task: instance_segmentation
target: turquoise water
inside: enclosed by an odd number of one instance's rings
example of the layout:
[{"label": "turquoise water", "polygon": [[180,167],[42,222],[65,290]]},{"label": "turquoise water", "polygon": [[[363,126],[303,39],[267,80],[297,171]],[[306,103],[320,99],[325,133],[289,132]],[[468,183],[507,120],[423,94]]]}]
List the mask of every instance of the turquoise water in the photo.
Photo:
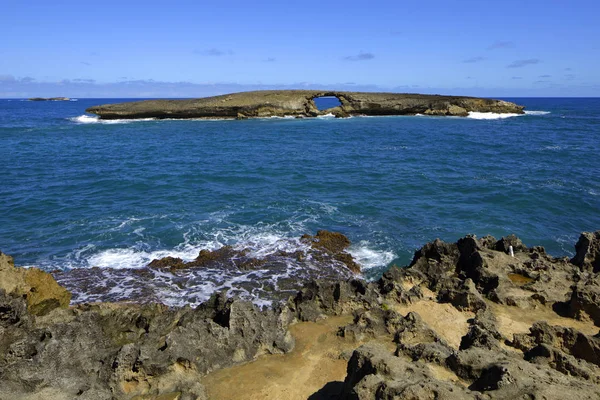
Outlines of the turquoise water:
[{"label": "turquoise water", "polygon": [[[133,269],[143,268],[151,259],[168,255],[191,259],[203,248],[215,249],[225,244],[251,249],[258,257],[303,246],[297,239],[303,234],[322,229],[344,232],[353,242],[351,250],[369,279],[379,276],[391,263],[408,264],[416,247],[436,238],[452,241],[466,234],[503,236],[514,232],[529,245],[543,245],[553,255],[570,255],[580,232],[600,229],[600,99],[510,99],[528,107],[529,115],[499,119],[424,117],[382,117],[206,121],[186,120],[101,122],[83,113],[86,107],[124,99],[83,99],[71,102],[36,102],[0,100],[0,146],[2,150],[0,198],[0,250],[14,256],[17,264],[70,272],[57,275],[76,292],[76,301],[106,298]],[[298,265],[250,273],[210,271],[179,281],[172,291],[173,278],[157,272],[150,280],[162,283],[149,291],[121,288],[128,296],[145,295],[171,303],[200,301],[213,289],[224,288],[244,296],[260,298],[284,276],[291,281],[304,277]],[[251,280],[270,283],[266,290],[239,289],[240,283]],[[89,289],[90,282],[82,283],[91,267],[100,267],[88,273],[104,285],[104,289]],[[315,265],[314,274],[325,267]]]}]

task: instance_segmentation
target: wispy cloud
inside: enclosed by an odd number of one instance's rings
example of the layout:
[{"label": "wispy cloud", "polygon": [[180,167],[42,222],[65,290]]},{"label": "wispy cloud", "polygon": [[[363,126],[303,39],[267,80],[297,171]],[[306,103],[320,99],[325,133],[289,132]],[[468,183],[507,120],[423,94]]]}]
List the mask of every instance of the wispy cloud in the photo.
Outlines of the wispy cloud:
[{"label": "wispy cloud", "polygon": [[537,77],[542,78],[551,78],[552,76],[553,75],[543,74],[545,75],[540,75]]},{"label": "wispy cloud", "polygon": [[370,60],[375,58],[375,56],[373,53],[365,52],[361,52],[356,55],[348,56],[344,57],[343,59],[347,61],[363,61]]},{"label": "wispy cloud", "polygon": [[91,66],[92,64],[88,62],[82,61],[80,63],[87,66]]},{"label": "wispy cloud", "polygon": [[491,50],[507,48],[514,48],[515,46],[514,42],[508,41],[496,41],[487,47],[487,50]]},{"label": "wispy cloud", "polygon": [[463,60],[463,63],[476,63],[481,62],[486,60],[486,57],[476,56],[478,57],[474,57],[467,59]]},{"label": "wispy cloud", "polygon": [[36,81],[36,79],[32,77],[27,76],[19,78],[16,78],[15,76],[8,74],[0,74],[0,83],[4,83],[9,84],[11,83],[26,84],[32,83]]},{"label": "wispy cloud", "polygon": [[573,80],[577,77],[576,76],[575,74],[566,74],[564,76],[566,81],[567,80]]},{"label": "wispy cloud", "polygon": [[403,32],[402,31],[394,30],[390,32],[390,35],[395,36],[402,36],[403,34]]},{"label": "wispy cloud", "polygon": [[16,79],[13,75],[7,74],[0,74],[0,82],[15,82],[16,80]]},{"label": "wispy cloud", "polygon": [[521,60],[517,60],[508,65],[507,64],[507,68],[520,68],[529,65],[539,64],[542,61],[538,59],[525,59]]},{"label": "wispy cloud", "polygon": [[233,55],[234,54],[232,50],[226,50],[215,48],[209,48],[211,49],[201,50],[195,50],[194,53],[199,55],[217,57],[229,55]]},{"label": "wispy cloud", "polygon": [[566,67],[568,68],[564,68],[564,71],[572,71],[572,68],[570,67]]},{"label": "wispy cloud", "polygon": [[97,81],[94,79],[82,79],[78,78],[76,79],[72,79],[73,82],[82,83],[94,83]]},{"label": "wispy cloud", "polygon": [[514,76],[510,79],[517,80],[519,80],[524,79],[522,77],[518,76]]},{"label": "wispy cloud", "polygon": [[262,61],[270,63],[275,62],[276,62],[276,58],[272,57],[269,57],[264,60]]}]

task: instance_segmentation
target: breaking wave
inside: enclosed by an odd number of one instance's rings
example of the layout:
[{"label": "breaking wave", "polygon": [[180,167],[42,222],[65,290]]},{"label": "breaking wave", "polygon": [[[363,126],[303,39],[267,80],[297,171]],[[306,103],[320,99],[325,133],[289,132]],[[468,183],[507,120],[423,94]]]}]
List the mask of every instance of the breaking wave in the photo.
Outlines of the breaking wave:
[{"label": "breaking wave", "polygon": [[[91,243],[78,249],[60,261],[63,267],[71,267],[55,274],[58,281],[72,291],[74,303],[101,301],[157,301],[171,306],[196,305],[205,300],[214,292],[224,290],[231,296],[235,295],[261,306],[286,299],[297,292],[307,280],[318,279],[333,280],[350,278],[352,274],[344,265],[336,261],[325,262],[313,258],[308,244],[300,240],[300,231],[307,232],[301,221],[297,226],[282,226],[278,224],[234,225],[203,231],[207,227],[195,226],[184,233],[184,241],[173,248],[152,250],[143,232],[132,231],[142,239],[135,245],[125,248],[99,249]],[[263,265],[251,270],[244,270],[228,265],[215,267],[187,268],[173,271],[166,269],[146,268],[152,260],[167,257],[173,257],[188,261],[194,260],[202,249],[215,250],[226,245],[232,246],[236,250],[245,250],[247,256],[266,261]],[[347,250],[366,273],[371,268],[386,267],[396,256],[390,251],[375,248],[369,241],[357,241]],[[128,219],[117,226],[131,229],[135,219]],[[227,216],[215,216],[222,219]]]}]

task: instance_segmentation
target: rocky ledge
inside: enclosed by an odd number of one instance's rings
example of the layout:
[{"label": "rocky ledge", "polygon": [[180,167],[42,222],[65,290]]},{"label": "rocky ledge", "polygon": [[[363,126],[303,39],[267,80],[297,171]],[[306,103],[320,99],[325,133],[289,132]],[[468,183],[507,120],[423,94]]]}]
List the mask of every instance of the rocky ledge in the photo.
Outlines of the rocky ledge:
[{"label": "rocky ledge", "polygon": [[[15,268],[11,258],[0,253],[0,398],[45,399],[193,399],[216,398],[407,399],[600,399],[600,231],[581,234],[573,259],[551,257],[539,246],[528,248],[515,235],[502,238],[465,236],[453,244],[436,240],[417,250],[409,267],[393,267],[374,283],[356,279],[334,282],[307,282],[304,288],[286,302],[267,311],[219,292],[197,308],[168,308],[159,304],[89,304],[69,306],[69,295],[48,274],[34,269]],[[346,242],[336,235],[331,243],[311,236],[307,240],[341,250]],[[330,336],[313,328],[324,321],[332,321],[333,332]],[[299,325],[318,333],[308,338],[297,335]],[[285,367],[286,355],[297,352],[293,368]],[[311,344],[318,347],[320,358],[310,350]],[[301,351],[294,350],[295,341],[301,344]]]},{"label": "rocky ledge", "polygon": [[[241,119],[279,116],[308,117],[330,114],[340,117],[358,116],[405,115],[467,116],[469,112],[484,112],[524,114],[523,107],[507,101],[470,97],[412,94],[354,92],[304,90],[272,90],[236,93],[212,97],[181,100],[151,100],[102,105],[89,108],[85,111],[98,115],[101,119],[178,118],[234,118]],[[341,106],[319,111],[313,99],[326,96],[336,97],[340,102]]]}]

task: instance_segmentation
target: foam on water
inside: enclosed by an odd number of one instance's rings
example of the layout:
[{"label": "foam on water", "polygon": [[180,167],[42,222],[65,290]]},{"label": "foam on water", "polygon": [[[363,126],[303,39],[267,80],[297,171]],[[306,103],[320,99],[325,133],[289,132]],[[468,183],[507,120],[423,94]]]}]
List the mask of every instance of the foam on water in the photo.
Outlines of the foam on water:
[{"label": "foam on water", "polygon": [[546,115],[552,113],[549,111],[530,111],[526,110],[525,113],[526,115],[530,115],[537,116]]},{"label": "foam on water", "polygon": [[489,120],[504,119],[508,118],[521,116],[523,114],[509,113],[504,113],[482,112],[476,112],[470,111],[467,118],[478,120]]},{"label": "foam on water", "polygon": [[320,115],[315,118],[322,119],[328,119],[335,118],[335,115],[331,113],[327,113],[329,114]]},{"label": "foam on water", "polygon": [[[171,249],[148,250],[149,243],[138,243],[135,247],[106,249],[100,250],[94,245],[87,245],[73,252],[69,258],[74,266],[88,266],[59,272],[56,279],[73,291],[73,303],[96,301],[158,301],[171,306],[196,305],[205,300],[214,292],[224,290],[230,295],[236,295],[262,306],[269,305],[274,301],[284,300],[302,287],[303,283],[311,279],[344,279],[353,275],[341,262],[333,261],[329,264],[312,258],[309,245],[299,239],[299,232],[306,232],[306,228],[300,223],[288,225],[286,232],[278,224],[232,225],[204,232],[202,238],[198,238],[198,231],[203,229],[202,224],[191,229],[184,234],[184,241]],[[255,270],[241,270],[227,265],[217,268],[193,268],[174,271],[146,268],[152,260],[170,256],[190,261],[196,258],[201,249],[214,250],[230,244],[235,250],[247,250],[248,257],[265,260],[266,264]],[[368,241],[359,241],[351,246],[349,251],[364,271],[374,268],[387,266],[396,256],[390,251],[377,249]],[[221,222],[228,218],[226,213],[209,217],[210,223]],[[119,224],[122,229],[126,228],[138,219],[128,218]],[[318,203],[319,207],[334,213],[334,207]],[[301,253],[304,257],[289,256]]]},{"label": "foam on water", "polygon": [[80,124],[122,124],[127,123],[147,121],[151,121],[156,120],[152,118],[134,119],[124,119],[102,120],[97,116],[81,115],[76,117],[68,118],[71,121]]},{"label": "foam on water", "polygon": [[349,252],[360,266],[362,270],[367,270],[389,265],[396,256],[392,251],[379,251],[372,249],[368,241],[361,241],[357,245],[350,246]]}]

